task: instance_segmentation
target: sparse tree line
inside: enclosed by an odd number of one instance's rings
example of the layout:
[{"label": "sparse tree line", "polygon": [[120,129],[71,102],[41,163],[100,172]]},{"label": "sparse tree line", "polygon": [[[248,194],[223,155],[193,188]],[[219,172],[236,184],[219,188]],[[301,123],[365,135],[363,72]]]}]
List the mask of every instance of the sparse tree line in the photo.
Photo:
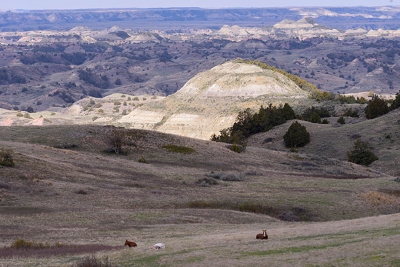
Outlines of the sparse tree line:
[{"label": "sparse tree line", "polygon": [[25,65],[32,65],[36,63],[44,63],[65,64],[80,65],[84,63],[88,59],[90,60],[94,58],[95,54],[91,53],[76,52],[72,53],[61,53],[57,54],[43,53],[35,53],[27,55],[21,55],[19,59]]},{"label": "sparse tree line", "polygon": [[257,133],[269,131],[271,129],[275,126],[282,124],[291,119],[295,119],[295,113],[291,107],[287,103],[282,106],[276,107],[271,104],[265,108],[262,105],[257,113],[252,113],[250,109],[247,109],[239,113],[233,126],[225,129],[221,130],[218,136],[214,134],[211,138],[213,141],[230,143],[235,145],[246,146],[245,140],[250,136]]}]

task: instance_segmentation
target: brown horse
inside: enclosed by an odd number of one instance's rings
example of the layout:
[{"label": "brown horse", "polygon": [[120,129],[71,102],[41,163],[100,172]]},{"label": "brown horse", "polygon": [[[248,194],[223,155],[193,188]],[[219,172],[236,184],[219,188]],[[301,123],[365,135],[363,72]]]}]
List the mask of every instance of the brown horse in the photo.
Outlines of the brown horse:
[{"label": "brown horse", "polygon": [[134,242],[133,242],[126,240],[124,246],[132,247],[136,247],[138,245]]},{"label": "brown horse", "polygon": [[256,239],[268,239],[268,236],[266,230],[261,230],[264,232],[262,234],[258,234],[256,235]]}]

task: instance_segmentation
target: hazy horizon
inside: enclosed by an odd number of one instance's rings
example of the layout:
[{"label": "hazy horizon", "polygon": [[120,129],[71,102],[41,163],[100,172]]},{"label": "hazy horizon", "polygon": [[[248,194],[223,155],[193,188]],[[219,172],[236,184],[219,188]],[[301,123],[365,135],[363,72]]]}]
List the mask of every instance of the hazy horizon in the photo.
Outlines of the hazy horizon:
[{"label": "hazy horizon", "polygon": [[4,11],[9,10],[15,10],[19,9],[24,10],[62,9],[74,9],[119,8],[177,8],[181,7],[216,8],[241,8],[296,7],[340,7],[363,6],[381,6],[394,5],[398,4],[399,0],[365,0],[363,1],[359,0],[349,1],[339,0],[335,1],[335,4],[321,4],[321,1],[313,0],[304,0],[299,3],[299,1],[291,0],[272,1],[258,0],[249,0],[245,1],[233,0],[222,0],[218,1],[210,0],[197,1],[185,0],[166,0],[160,3],[159,0],[138,1],[116,0],[88,0],[84,1],[80,0],[71,0],[67,1],[53,0],[39,0],[35,1],[29,0],[19,0],[17,1],[9,1],[0,5],[0,10]]}]

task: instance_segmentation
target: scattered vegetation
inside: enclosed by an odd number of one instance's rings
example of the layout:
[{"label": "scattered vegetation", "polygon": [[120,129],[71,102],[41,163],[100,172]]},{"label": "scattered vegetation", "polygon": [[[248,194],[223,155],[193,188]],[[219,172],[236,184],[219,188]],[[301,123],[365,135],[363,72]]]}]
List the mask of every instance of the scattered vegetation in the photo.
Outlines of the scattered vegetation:
[{"label": "scattered vegetation", "polygon": [[221,130],[218,136],[214,134],[210,137],[212,141],[223,142],[238,145],[245,148],[246,144],[245,140],[250,136],[257,133],[269,131],[271,129],[275,126],[285,123],[288,120],[294,119],[296,117],[295,113],[288,103],[283,104],[278,107],[270,105],[265,108],[262,105],[259,110],[259,111],[253,114],[249,108],[239,113],[237,117],[235,122],[232,127]]},{"label": "scattered vegetation", "polygon": [[109,88],[110,84],[108,79],[107,76],[103,75],[100,77],[93,73],[92,70],[88,69],[83,70],[83,69],[78,71],[79,77],[82,80],[97,87],[102,89],[106,89]]},{"label": "scattered vegetation", "polygon": [[291,124],[291,125],[288,129],[288,130],[283,137],[285,142],[286,147],[292,147],[290,148],[297,147],[302,147],[306,145],[306,144],[310,142],[310,136],[305,126],[302,125],[296,121]]},{"label": "scattered vegetation", "polygon": [[354,96],[350,95],[349,96],[341,95],[339,93],[338,100],[341,102],[339,103],[345,104],[343,103],[351,104],[355,103],[362,104],[367,104],[368,102],[368,100],[363,97],[359,98],[360,97],[355,98]]},{"label": "scattered vegetation", "polygon": [[352,117],[358,118],[359,116],[358,112],[357,110],[353,110],[352,108],[348,109],[347,109],[343,115],[343,116]]},{"label": "scattered vegetation", "polygon": [[40,249],[54,247],[60,247],[63,245],[60,243],[56,243],[53,245],[52,245],[48,243],[38,243],[34,242],[26,241],[23,239],[16,239],[18,240],[14,241],[10,247],[10,248],[19,249]]},{"label": "scattered vegetation", "polygon": [[361,139],[357,139],[354,143],[354,145],[353,149],[347,152],[348,161],[358,164],[367,166],[369,165],[376,160],[378,160],[378,157],[372,152],[371,147],[369,143],[365,141],[361,141]]},{"label": "scattered vegetation", "polygon": [[12,149],[4,148],[0,148],[0,166],[9,167],[14,167],[15,165],[13,158],[13,153],[14,153]]},{"label": "scattered vegetation", "polygon": [[103,245],[84,245],[68,244],[68,245],[57,242],[53,244],[47,243],[27,241],[23,239],[17,239],[8,247],[6,246],[0,249],[0,258],[9,258],[22,257],[26,258],[39,257],[46,257],[66,255],[80,254],[85,253],[92,253],[100,251],[120,249],[122,247],[118,247]]},{"label": "scattered vegetation", "polygon": [[339,124],[345,124],[345,120],[342,115],[337,121]]},{"label": "scattered vegetation", "polygon": [[61,54],[61,58],[65,59],[67,62],[73,65],[80,65],[84,63],[87,59],[91,59],[95,56],[93,55],[80,52],[75,52],[77,53],[63,53]]},{"label": "scattered vegetation", "polygon": [[183,146],[173,145],[174,144],[170,144],[162,146],[162,148],[166,149],[170,152],[186,154],[190,154],[195,152],[195,150],[191,148]]},{"label": "scattered vegetation", "polygon": [[88,256],[80,260],[76,263],[70,266],[73,267],[113,267],[106,256],[104,259],[97,259],[93,254],[92,256]]}]

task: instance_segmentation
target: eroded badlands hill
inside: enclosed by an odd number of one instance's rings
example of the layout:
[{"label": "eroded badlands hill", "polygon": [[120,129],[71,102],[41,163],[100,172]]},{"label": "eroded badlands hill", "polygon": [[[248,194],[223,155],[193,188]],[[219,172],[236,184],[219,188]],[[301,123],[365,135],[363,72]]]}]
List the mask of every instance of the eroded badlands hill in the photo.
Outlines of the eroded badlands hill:
[{"label": "eroded badlands hill", "polygon": [[200,73],[186,83],[178,92],[159,101],[146,104],[120,119],[119,123],[126,124],[134,128],[149,129],[201,139],[209,139],[213,133],[219,133],[220,130],[231,126],[235,120],[238,112],[247,108],[256,109],[263,105],[267,105],[271,103],[275,105],[287,103],[292,104],[298,104],[308,101],[308,93],[304,91],[293,82],[282,74],[253,65],[231,61],[215,67],[208,71]]}]

